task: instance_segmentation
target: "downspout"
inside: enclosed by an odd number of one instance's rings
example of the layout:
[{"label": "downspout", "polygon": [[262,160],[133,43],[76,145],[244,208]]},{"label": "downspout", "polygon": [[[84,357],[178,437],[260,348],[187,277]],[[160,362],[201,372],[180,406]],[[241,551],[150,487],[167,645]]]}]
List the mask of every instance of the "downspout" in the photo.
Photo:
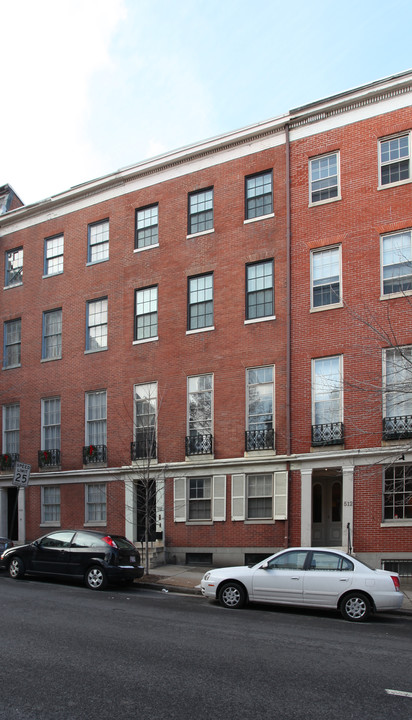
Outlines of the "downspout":
[{"label": "downspout", "polygon": [[[286,180],[285,178],[286,192],[286,453],[289,458],[291,454],[291,202],[290,179],[290,147],[289,124],[285,123],[285,128]],[[287,518],[285,522],[285,546],[289,547],[289,506],[287,512]],[[288,459],[286,464],[288,483],[288,503],[289,505],[290,469],[290,462]]]}]

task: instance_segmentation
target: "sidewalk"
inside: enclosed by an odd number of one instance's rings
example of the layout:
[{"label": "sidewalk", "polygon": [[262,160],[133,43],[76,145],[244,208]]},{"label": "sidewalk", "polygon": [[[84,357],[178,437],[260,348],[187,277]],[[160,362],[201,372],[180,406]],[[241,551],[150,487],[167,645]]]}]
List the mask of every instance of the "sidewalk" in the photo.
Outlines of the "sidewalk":
[{"label": "sidewalk", "polygon": [[[206,571],[211,568],[203,567],[182,566],[176,565],[163,565],[155,568],[147,575],[136,581],[137,584],[161,591],[174,592],[181,592],[189,594],[201,595],[199,587],[201,579]],[[403,604],[400,610],[395,612],[410,614],[412,617],[412,578],[401,580],[401,590],[404,595]]]}]

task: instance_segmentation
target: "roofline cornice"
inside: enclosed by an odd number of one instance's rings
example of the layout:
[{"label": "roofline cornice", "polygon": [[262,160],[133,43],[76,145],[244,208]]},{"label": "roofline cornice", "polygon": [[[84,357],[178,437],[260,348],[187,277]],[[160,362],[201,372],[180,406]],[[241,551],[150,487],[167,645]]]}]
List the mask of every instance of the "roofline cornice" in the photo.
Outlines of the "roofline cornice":
[{"label": "roofline cornice", "polygon": [[70,206],[108,191],[113,191],[133,181],[201,160],[214,154],[220,154],[240,146],[258,142],[271,135],[279,135],[288,126],[291,131],[369,105],[378,103],[406,93],[412,93],[412,69],[405,72],[296,108],[281,116],[265,121],[172,151],[121,169],[115,172],[70,188],[66,191],[6,213],[0,217],[0,229],[9,227],[16,223],[28,221],[55,211],[62,207],[66,207],[66,211],[70,213]]}]

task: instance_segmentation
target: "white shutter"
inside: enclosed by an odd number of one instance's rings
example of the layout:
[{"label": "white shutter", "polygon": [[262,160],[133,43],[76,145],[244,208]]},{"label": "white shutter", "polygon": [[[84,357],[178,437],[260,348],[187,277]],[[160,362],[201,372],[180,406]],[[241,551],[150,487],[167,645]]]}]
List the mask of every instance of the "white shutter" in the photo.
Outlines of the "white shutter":
[{"label": "white shutter", "polygon": [[184,477],[182,478],[174,478],[174,522],[186,522],[186,478]]},{"label": "white shutter", "polygon": [[215,475],[213,478],[213,510],[212,519],[215,521],[226,521],[226,475]]},{"label": "white shutter", "polygon": [[286,520],[287,518],[288,483],[288,472],[274,472],[274,520]]},{"label": "white shutter", "polygon": [[245,474],[234,474],[232,477],[232,521],[240,521],[245,519]]}]

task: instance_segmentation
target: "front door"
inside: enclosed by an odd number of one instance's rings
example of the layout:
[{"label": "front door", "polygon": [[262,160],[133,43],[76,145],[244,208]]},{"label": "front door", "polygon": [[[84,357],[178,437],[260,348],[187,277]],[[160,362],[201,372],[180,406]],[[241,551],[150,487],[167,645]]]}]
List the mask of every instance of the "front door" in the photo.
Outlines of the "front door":
[{"label": "front door", "polygon": [[340,478],[314,478],[312,486],[312,546],[316,546],[333,547],[342,545],[342,482]]}]

